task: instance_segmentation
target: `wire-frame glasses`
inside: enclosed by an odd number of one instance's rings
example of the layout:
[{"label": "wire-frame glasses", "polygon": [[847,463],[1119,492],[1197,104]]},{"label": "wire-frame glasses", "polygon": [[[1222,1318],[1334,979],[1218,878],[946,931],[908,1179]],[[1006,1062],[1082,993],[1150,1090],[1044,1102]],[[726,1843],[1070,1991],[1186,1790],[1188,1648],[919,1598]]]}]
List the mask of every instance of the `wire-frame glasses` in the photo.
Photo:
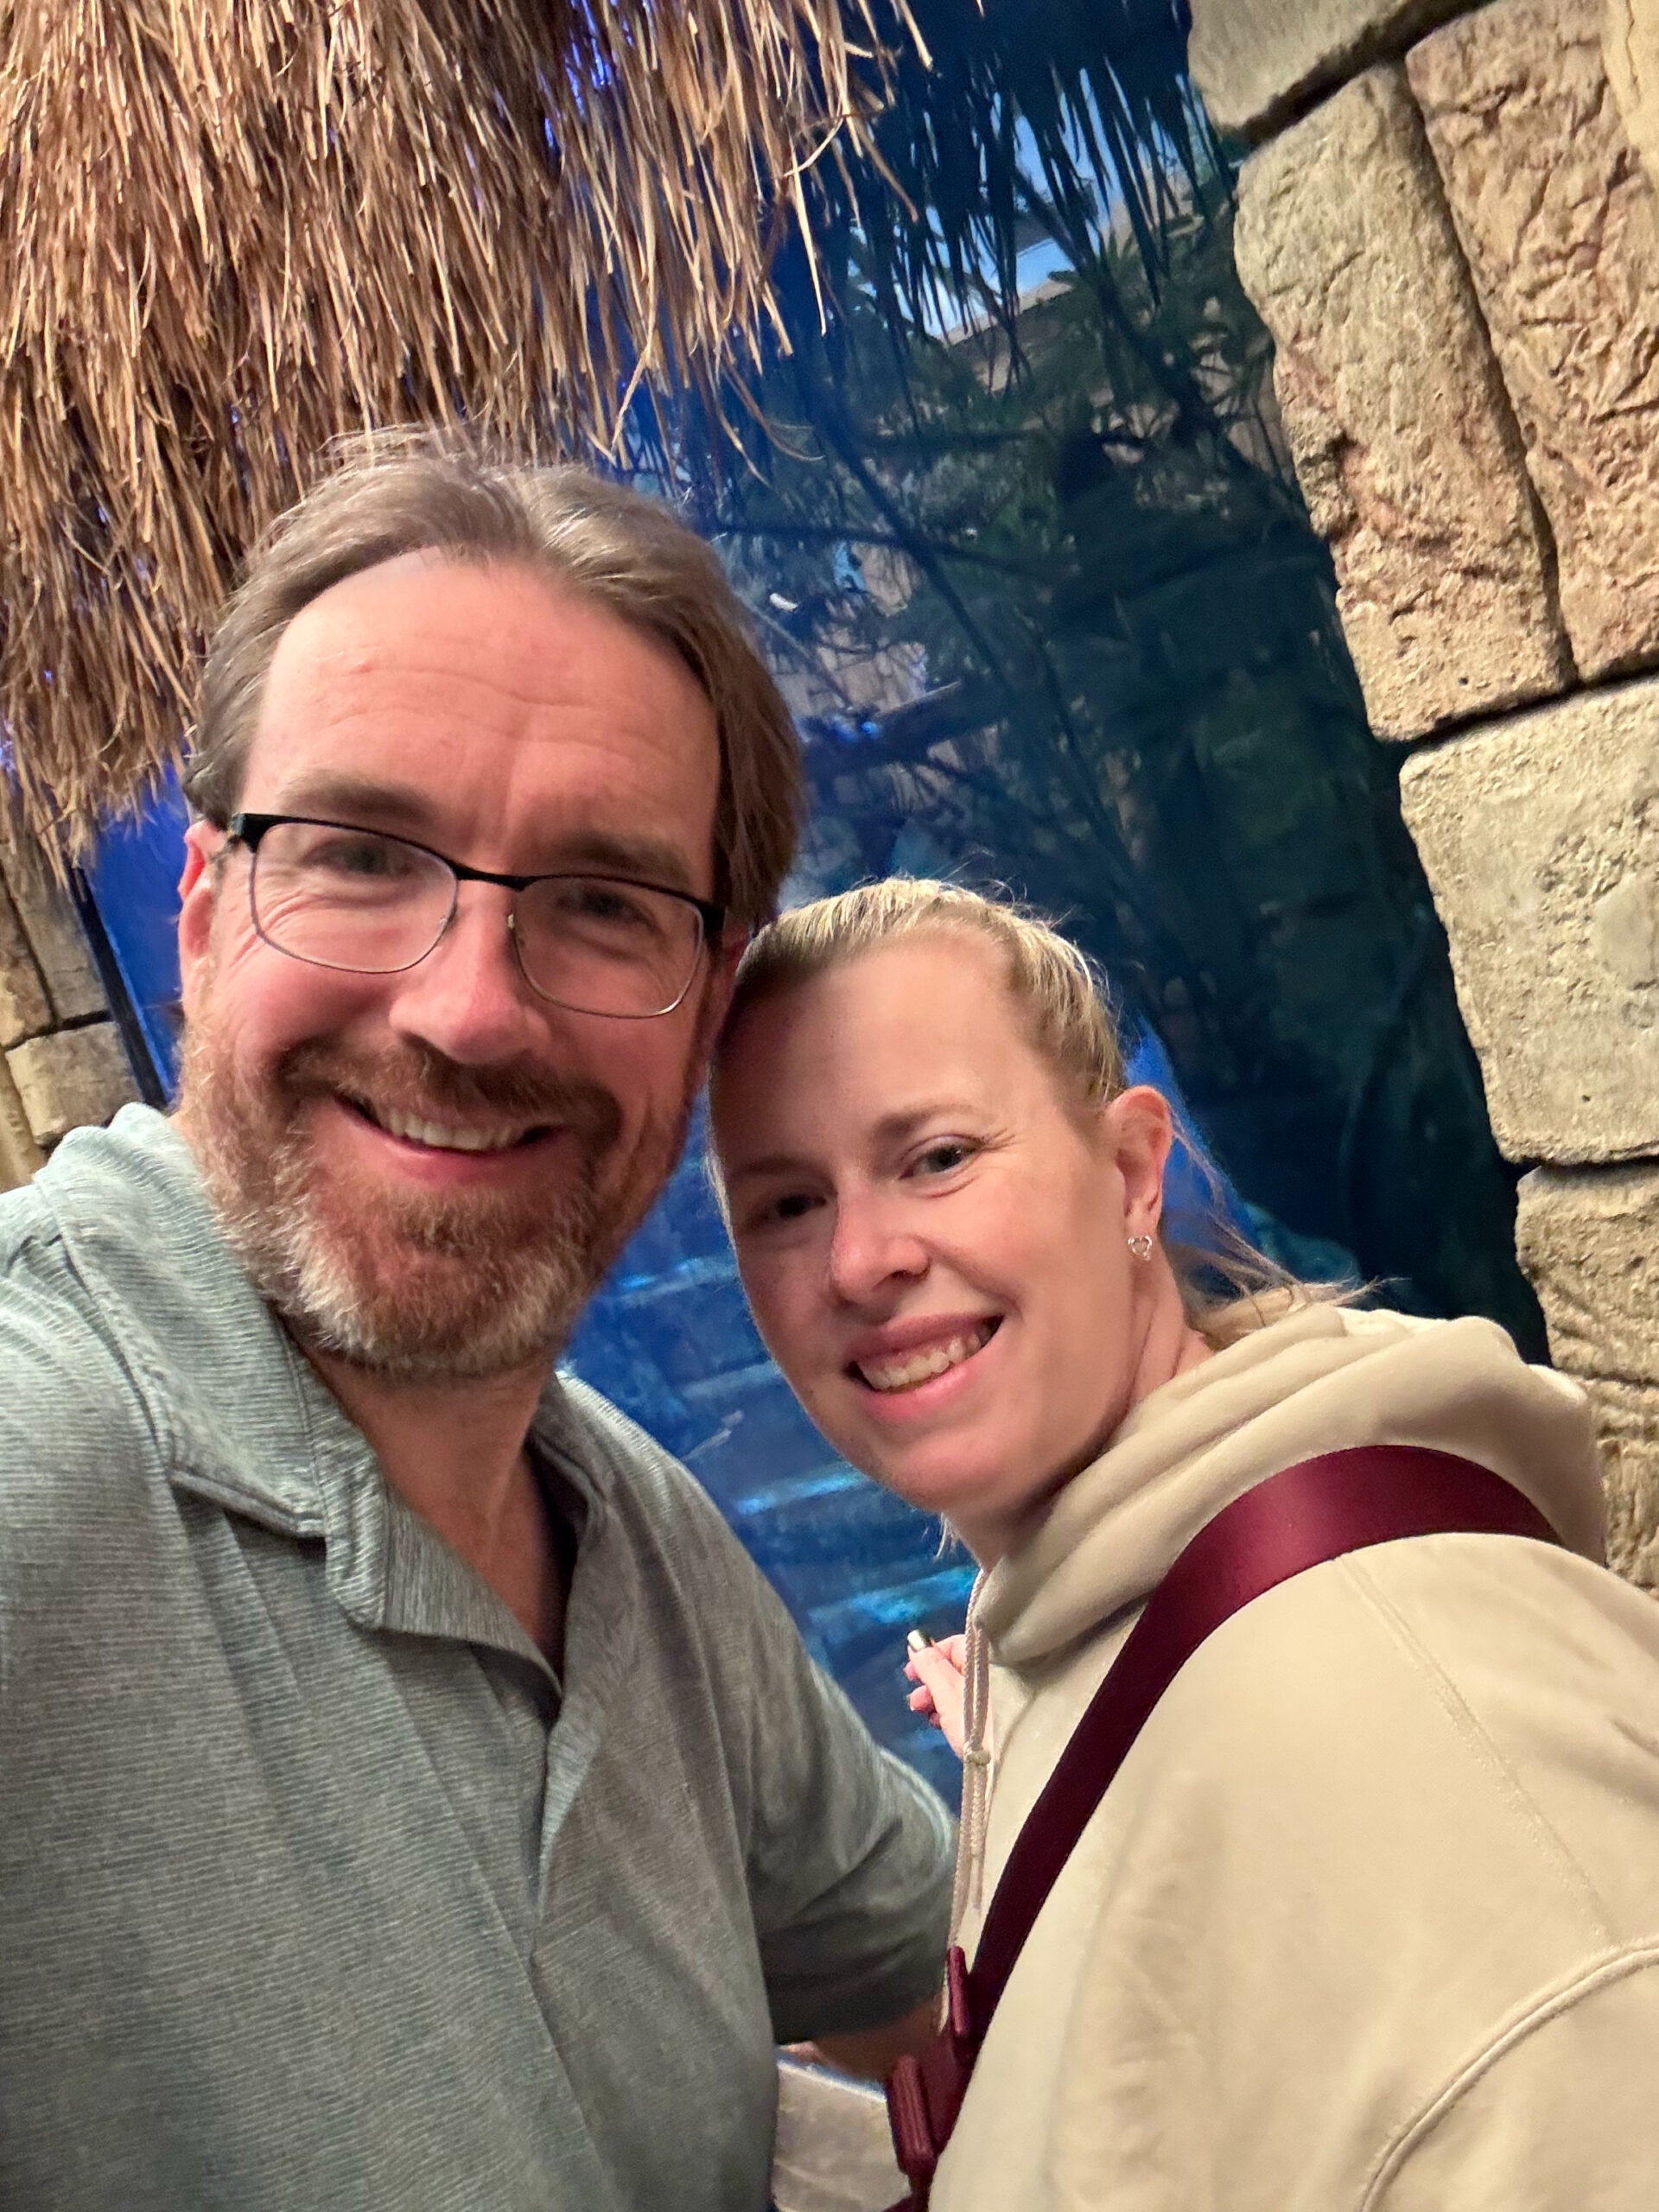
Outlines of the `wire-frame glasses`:
[{"label": "wire-frame glasses", "polygon": [[347,824],[283,815],[239,812],[227,824],[228,836],[250,853],[250,910],[255,931],[272,948],[309,964],[348,972],[388,975],[416,966],[437,946],[454,916],[461,882],[479,880],[513,893],[506,924],[524,980],[539,995],[569,1010],[625,1019],[652,1018],[675,1011],[691,986],[705,944],[718,943],[726,918],[723,907],[665,887],[609,875],[564,873],[528,876],[495,874],[466,866],[416,842]]}]

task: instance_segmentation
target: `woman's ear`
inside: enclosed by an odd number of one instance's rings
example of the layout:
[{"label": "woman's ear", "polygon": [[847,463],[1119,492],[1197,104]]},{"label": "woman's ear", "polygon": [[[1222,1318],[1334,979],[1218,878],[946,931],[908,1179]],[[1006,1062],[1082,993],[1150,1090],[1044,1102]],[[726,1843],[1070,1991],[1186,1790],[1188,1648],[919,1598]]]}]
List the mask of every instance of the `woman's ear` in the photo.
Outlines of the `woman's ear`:
[{"label": "woman's ear", "polygon": [[1123,1184],[1126,1230],[1129,1235],[1156,1235],[1162,1211],[1164,1173],[1174,1138],[1173,1119],[1167,1100],[1152,1086],[1138,1085],[1125,1090],[1101,1111]]}]

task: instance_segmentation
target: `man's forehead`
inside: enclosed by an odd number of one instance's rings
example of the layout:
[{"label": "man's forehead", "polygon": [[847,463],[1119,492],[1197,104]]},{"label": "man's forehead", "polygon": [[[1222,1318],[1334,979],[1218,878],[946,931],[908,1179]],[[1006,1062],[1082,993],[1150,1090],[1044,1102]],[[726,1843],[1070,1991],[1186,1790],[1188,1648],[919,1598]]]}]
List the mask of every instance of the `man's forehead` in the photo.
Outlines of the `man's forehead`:
[{"label": "man's forehead", "polygon": [[441,549],[423,548],[393,556],[341,578],[301,607],[279,639],[272,663],[272,677],[302,668],[335,677],[351,668],[395,667],[399,652],[419,658],[423,649],[462,638],[493,653],[555,626],[563,632],[580,632],[590,645],[658,658],[695,686],[690,669],[664,643],[558,577],[523,560],[465,556]]},{"label": "man's forehead", "polygon": [[[247,803],[263,809],[359,822],[442,845],[457,825],[498,817],[517,849],[524,830],[538,849],[522,865],[584,865],[702,890],[719,787],[720,751],[711,705],[696,679],[672,650],[581,595],[524,566],[486,565],[428,552],[401,556],[340,582],[301,612],[278,645],[261,703],[248,765]],[[547,820],[548,804],[575,802],[579,819]]]}]

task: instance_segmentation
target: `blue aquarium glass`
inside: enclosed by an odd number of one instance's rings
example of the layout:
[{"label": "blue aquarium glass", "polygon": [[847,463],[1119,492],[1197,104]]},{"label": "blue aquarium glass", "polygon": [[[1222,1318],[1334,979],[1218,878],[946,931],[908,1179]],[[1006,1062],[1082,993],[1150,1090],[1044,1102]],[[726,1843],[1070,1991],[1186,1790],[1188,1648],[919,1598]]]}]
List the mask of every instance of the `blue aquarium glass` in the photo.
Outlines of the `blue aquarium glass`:
[{"label": "blue aquarium glass", "polygon": [[124,994],[129,1056],[146,1055],[158,1094],[170,1096],[175,1084],[181,1022],[177,938],[178,885],[184,862],[188,810],[175,776],[169,775],[142,812],[105,827],[84,871],[84,885]]}]

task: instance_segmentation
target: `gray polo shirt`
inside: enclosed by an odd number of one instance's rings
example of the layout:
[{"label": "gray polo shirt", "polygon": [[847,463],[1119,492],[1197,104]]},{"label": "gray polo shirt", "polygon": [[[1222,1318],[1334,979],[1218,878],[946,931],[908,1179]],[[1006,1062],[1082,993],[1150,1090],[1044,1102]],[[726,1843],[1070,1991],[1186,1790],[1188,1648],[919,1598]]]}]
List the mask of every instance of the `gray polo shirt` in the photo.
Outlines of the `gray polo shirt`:
[{"label": "gray polo shirt", "polygon": [[783,1610],[692,1479],[604,1402],[574,1382],[550,1384],[532,1436],[545,1477],[580,1528],[562,1684],[496,1596],[387,1486],[370,1448],[252,1290],[215,1231],[188,1149],[159,1116],[132,1107],[109,1130],[73,1134],[30,1187],[0,1198],[0,2202],[12,2212],[188,2212],[186,2208],[755,2212],[765,2203],[775,2091],[773,2040],[878,2024],[918,2002],[938,1980],[948,1896],[949,1819],[928,1790],[873,1745],[841,1694],[810,1665]]}]

